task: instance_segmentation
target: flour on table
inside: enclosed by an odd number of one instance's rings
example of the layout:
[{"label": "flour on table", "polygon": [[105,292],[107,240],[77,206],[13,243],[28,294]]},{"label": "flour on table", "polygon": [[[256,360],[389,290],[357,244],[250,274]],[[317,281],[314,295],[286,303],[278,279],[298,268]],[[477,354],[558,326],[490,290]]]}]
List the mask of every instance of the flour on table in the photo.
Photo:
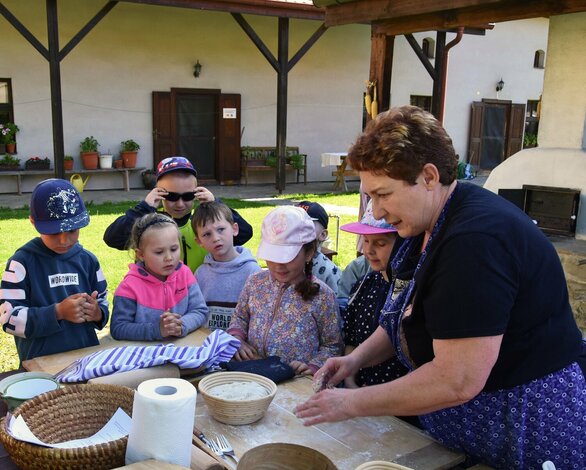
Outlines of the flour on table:
[{"label": "flour on table", "polygon": [[247,400],[260,398],[268,396],[269,394],[265,387],[255,382],[231,382],[225,384],[219,385],[212,388],[208,391],[208,394],[221,399],[230,400]]}]

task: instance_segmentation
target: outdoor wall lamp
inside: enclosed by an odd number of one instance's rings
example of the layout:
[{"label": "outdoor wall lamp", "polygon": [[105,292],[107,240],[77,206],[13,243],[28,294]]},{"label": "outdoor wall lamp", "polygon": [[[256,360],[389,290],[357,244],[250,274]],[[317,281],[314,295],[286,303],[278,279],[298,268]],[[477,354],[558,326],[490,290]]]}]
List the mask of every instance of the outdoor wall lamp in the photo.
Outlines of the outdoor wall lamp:
[{"label": "outdoor wall lamp", "polygon": [[200,76],[200,74],[202,66],[199,62],[199,60],[198,59],[196,63],[194,66],[194,70],[193,74],[196,78]]},{"label": "outdoor wall lamp", "polygon": [[501,80],[497,83],[496,87],[496,91],[499,92],[503,89],[505,83],[504,82],[501,77]]}]

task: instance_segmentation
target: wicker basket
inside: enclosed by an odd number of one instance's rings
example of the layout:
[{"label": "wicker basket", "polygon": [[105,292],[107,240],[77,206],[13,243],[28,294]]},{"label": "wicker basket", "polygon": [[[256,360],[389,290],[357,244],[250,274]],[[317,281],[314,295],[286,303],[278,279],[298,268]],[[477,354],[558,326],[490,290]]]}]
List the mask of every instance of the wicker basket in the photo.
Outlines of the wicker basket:
[{"label": "wicker basket", "polygon": [[[106,424],[119,406],[128,414],[132,414],[134,391],[126,387],[111,385],[73,385],[40,395],[24,403],[13,412],[14,417],[22,415],[32,432],[40,439],[49,443],[57,443],[91,436]],[[102,444],[79,448],[67,449],[47,448],[16,440],[7,433],[5,418],[0,423],[0,440],[16,465],[23,469],[57,469],[61,470],[84,469],[107,469],[124,466],[127,441],[127,437]]]},{"label": "wicker basket", "polygon": [[409,467],[407,467],[397,464],[389,462],[383,461],[370,461],[372,462],[367,462],[359,466],[354,470],[414,470]]},{"label": "wicker basket", "polygon": [[[243,372],[219,372],[205,377],[198,383],[198,388],[206,404],[211,415],[217,420],[225,424],[238,425],[250,424],[261,419],[268,408],[277,391],[277,385],[271,380],[265,377],[255,374]],[[247,400],[227,400],[210,395],[208,391],[216,386],[236,382],[252,382],[256,382],[263,386],[268,392],[267,396],[255,399]]]},{"label": "wicker basket", "polygon": [[238,470],[338,470],[334,464],[328,457],[314,449],[301,445],[286,443],[269,443],[251,449],[244,453],[237,466]]}]

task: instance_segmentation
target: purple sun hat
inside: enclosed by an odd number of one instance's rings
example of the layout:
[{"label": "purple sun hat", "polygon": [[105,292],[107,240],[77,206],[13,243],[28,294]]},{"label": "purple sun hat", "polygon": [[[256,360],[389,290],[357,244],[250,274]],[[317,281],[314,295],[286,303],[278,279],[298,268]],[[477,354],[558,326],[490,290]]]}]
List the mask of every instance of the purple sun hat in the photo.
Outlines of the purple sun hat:
[{"label": "purple sun hat", "polygon": [[366,209],[360,221],[343,225],[339,228],[350,233],[361,235],[369,235],[385,233],[393,233],[398,231],[393,225],[388,223],[383,219],[375,219],[373,213],[372,204],[372,200],[370,200],[367,205]]}]

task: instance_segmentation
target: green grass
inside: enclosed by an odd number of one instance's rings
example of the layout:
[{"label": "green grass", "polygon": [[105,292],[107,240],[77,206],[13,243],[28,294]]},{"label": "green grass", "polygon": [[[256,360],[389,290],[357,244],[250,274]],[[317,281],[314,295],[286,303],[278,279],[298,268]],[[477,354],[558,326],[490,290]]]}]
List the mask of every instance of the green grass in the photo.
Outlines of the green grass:
[{"label": "green grass", "polygon": [[[80,243],[98,257],[109,287],[109,300],[112,301],[112,294],[126,273],[132,258],[129,252],[119,251],[108,247],[102,240],[104,231],[117,217],[136,204],[136,201],[121,203],[110,203],[97,205],[89,203],[87,207],[91,217],[90,225],[80,231]],[[7,261],[19,247],[38,235],[28,219],[29,213],[28,209],[14,209],[0,208],[0,232],[2,239],[0,246],[0,276],[4,271]],[[317,195],[313,194],[301,194],[282,196],[282,198],[297,200],[309,200],[328,205],[328,213],[340,215],[340,225],[356,221],[356,216],[348,214],[348,207],[357,208],[359,203],[359,193]],[[245,201],[234,199],[224,199],[227,204],[238,211],[254,228],[254,236],[246,245],[255,255],[260,241],[260,228],[263,217],[275,206],[260,202]],[[17,368],[18,360],[13,337],[0,331],[0,372]],[[340,230],[338,248],[338,255],[334,257],[334,262],[343,269],[355,256],[355,236]],[[330,238],[335,242],[336,234],[335,218],[330,220]],[[332,206],[346,206],[338,212]]]}]

